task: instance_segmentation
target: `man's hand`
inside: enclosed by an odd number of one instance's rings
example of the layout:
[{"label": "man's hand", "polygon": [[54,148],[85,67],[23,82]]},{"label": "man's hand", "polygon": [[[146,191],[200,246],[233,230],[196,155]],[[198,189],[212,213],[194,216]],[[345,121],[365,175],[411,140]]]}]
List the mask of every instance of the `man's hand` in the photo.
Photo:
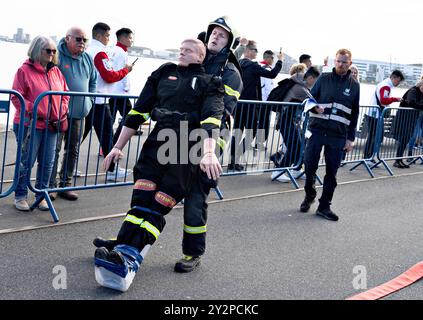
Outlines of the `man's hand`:
[{"label": "man's hand", "polygon": [[129,72],[131,72],[133,68],[133,65],[131,64],[126,64],[125,66],[126,70],[127,68]]},{"label": "man's hand", "polygon": [[345,145],[344,150],[347,152],[351,152],[353,150],[354,146],[354,142],[349,140],[347,140]]},{"label": "man's hand", "polygon": [[318,105],[319,106],[317,106],[314,108],[317,113],[319,114],[323,114],[325,109],[322,107]]},{"label": "man's hand", "polygon": [[124,155],[122,151],[116,147],[115,146],[105,158],[103,162],[103,167],[104,171],[107,171],[109,168],[112,161],[116,164],[118,160],[122,159]]},{"label": "man's hand", "polygon": [[278,60],[279,60],[283,61],[284,57],[284,53],[283,52],[279,52],[277,55]]},{"label": "man's hand", "polygon": [[244,37],[243,36],[240,40],[240,45],[245,46],[248,44],[248,39]]},{"label": "man's hand", "polygon": [[206,173],[209,179],[217,180],[223,171],[218,159],[215,154],[211,152],[206,152],[203,156],[200,162],[200,167],[202,171]]}]

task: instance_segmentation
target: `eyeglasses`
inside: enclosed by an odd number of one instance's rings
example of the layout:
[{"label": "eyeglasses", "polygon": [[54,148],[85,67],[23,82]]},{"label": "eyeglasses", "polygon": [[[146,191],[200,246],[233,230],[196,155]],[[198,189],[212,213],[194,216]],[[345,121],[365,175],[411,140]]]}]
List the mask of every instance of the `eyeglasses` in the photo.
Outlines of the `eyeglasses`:
[{"label": "eyeglasses", "polygon": [[55,55],[57,51],[58,50],[54,49],[53,49],[46,48],[42,50],[45,50],[47,54],[51,55],[51,54]]},{"label": "eyeglasses", "polygon": [[72,35],[69,35],[69,36],[74,38],[76,42],[80,43],[82,42],[86,43],[90,40],[89,39],[81,37],[77,37]]},{"label": "eyeglasses", "polygon": [[250,48],[248,49],[257,53],[258,52],[257,48]]}]

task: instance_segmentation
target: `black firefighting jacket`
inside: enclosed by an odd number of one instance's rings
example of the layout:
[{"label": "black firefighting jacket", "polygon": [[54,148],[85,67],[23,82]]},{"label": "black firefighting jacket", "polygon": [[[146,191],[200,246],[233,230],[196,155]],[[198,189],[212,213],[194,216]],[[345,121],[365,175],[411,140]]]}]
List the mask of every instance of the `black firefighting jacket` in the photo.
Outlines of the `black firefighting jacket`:
[{"label": "black firefighting jacket", "polygon": [[181,120],[188,121],[190,129],[197,128],[201,128],[206,130],[210,138],[212,130],[220,127],[221,120],[224,108],[223,103],[224,89],[220,78],[206,74],[203,67],[198,64],[192,64],[187,67],[182,67],[172,63],[166,63],[150,75],[134,107],[129,113],[124,125],[136,130],[140,125],[151,117],[154,121],[157,121],[155,129],[168,128],[172,128],[177,129]]}]

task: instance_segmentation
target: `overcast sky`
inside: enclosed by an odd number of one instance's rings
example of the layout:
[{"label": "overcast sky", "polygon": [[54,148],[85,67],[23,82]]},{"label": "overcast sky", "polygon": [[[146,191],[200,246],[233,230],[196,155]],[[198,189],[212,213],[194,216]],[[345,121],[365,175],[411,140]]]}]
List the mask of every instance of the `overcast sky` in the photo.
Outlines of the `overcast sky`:
[{"label": "overcast sky", "polygon": [[92,26],[99,21],[108,23],[112,28],[113,33],[120,27],[128,27],[135,31],[135,45],[150,47],[154,49],[179,48],[180,41],[188,37],[193,37],[206,28],[209,22],[222,15],[230,17],[234,29],[241,35],[257,41],[260,53],[268,49],[275,50],[282,46],[285,52],[296,58],[302,53],[311,54],[313,63],[320,64],[325,56],[333,57],[338,48],[344,47],[351,50],[354,58],[397,62],[402,63],[423,63],[423,49],[421,38],[421,19],[423,12],[423,0],[363,0],[345,1],[323,0],[276,0],[256,1],[256,5],[252,5],[250,1],[226,0],[147,0],[100,0],[48,0],[29,1],[24,0],[2,2],[0,25],[0,34],[12,37],[18,27],[23,27],[25,33],[30,33],[32,38],[38,34],[62,36],[70,26],[79,25],[87,30],[89,37]]}]

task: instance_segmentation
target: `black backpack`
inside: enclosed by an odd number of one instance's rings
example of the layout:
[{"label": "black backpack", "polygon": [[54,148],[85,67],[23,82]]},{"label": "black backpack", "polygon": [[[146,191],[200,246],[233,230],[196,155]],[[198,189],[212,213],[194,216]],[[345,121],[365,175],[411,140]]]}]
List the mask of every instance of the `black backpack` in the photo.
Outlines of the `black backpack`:
[{"label": "black backpack", "polygon": [[296,83],[295,81],[289,78],[288,78],[279,82],[277,87],[274,88],[270,93],[268,97],[267,101],[271,101],[282,102],[286,95],[289,91]]}]

